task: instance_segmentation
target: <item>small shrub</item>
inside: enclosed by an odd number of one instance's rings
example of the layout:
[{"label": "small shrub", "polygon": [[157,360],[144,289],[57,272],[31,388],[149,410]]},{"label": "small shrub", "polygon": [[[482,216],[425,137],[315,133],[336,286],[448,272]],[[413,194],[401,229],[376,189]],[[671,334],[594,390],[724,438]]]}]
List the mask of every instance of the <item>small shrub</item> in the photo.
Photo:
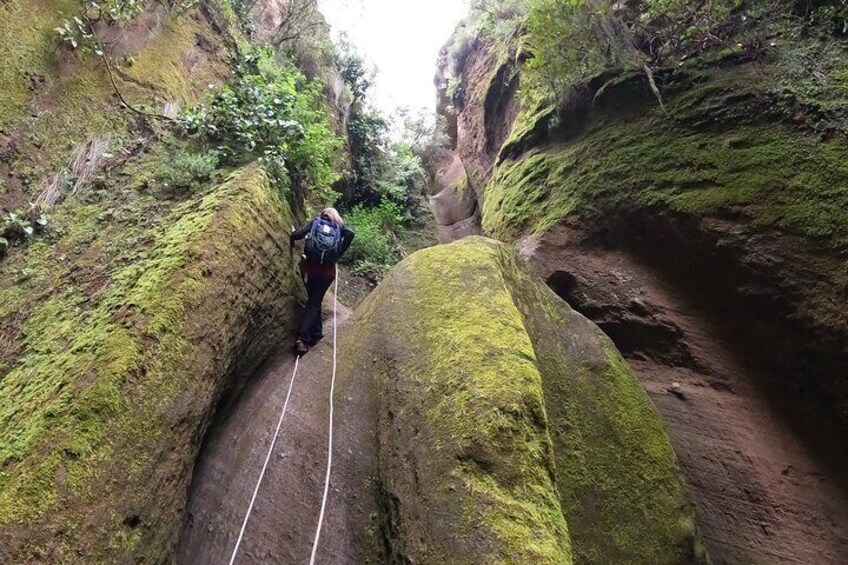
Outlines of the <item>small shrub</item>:
[{"label": "small shrub", "polygon": [[395,231],[400,229],[405,217],[400,206],[384,199],[379,206],[367,208],[359,204],[346,214],[346,219],[350,226],[356,233],[356,237],[349,251],[343,259],[346,264],[352,265],[354,274],[379,280],[400,258],[400,253],[395,242]]},{"label": "small shrub", "polygon": [[353,265],[351,269],[351,274],[357,277],[361,277],[375,282],[383,279],[389,272],[392,265],[380,263],[374,263],[367,260],[362,260]]},{"label": "small shrub", "polygon": [[831,30],[835,35],[844,35],[848,34],[848,3],[844,0],[840,0],[834,2],[826,3],[815,8],[810,14],[810,21],[815,24]]},{"label": "small shrub", "polygon": [[[147,0],[86,0],[80,15],[64,21],[60,27],[54,28],[61,42],[74,50],[79,50],[87,54],[95,54],[99,56],[104,56],[103,46],[99,40],[92,32],[96,23],[104,22],[111,26],[131,21],[143,11],[147,4]],[[169,0],[168,4],[172,9],[187,10],[198,4],[199,0]]]},{"label": "small shrub", "polygon": [[619,2],[612,0],[533,0],[527,20],[527,43],[533,56],[528,63],[531,78],[558,98],[562,98],[572,86],[585,80],[607,67],[644,71],[653,82],[653,69],[677,64],[684,58],[721,45],[733,32],[732,15],[745,7],[741,0],[719,0],[695,3],[682,0],[635,0],[631,2]]},{"label": "small shrub", "polygon": [[524,16],[526,15],[528,2],[524,0],[470,0],[470,14],[466,26],[468,34],[473,35],[479,33],[496,42],[508,41],[519,33],[523,23]]},{"label": "small shrub", "polygon": [[12,243],[19,244],[25,242],[36,234],[42,232],[48,228],[49,221],[42,209],[36,206],[32,206],[28,211],[9,212],[0,219],[0,237],[5,243],[0,244],[3,248],[3,253]]},{"label": "small shrub", "polygon": [[343,34],[340,39],[336,56],[336,65],[343,81],[348,86],[355,101],[363,101],[374,83],[376,72],[376,68],[370,66],[365,59],[356,49],[347,36]]},{"label": "small shrub", "polygon": [[214,178],[218,163],[218,157],[215,152],[195,153],[184,151],[175,154],[172,160],[163,161],[161,168],[156,171],[155,181],[166,188],[181,190],[195,190]]},{"label": "small shrub", "polygon": [[449,80],[445,93],[448,98],[452,103],[456,104],[459,98],[462,86],[462,80],[461,76],[452,76]]}]

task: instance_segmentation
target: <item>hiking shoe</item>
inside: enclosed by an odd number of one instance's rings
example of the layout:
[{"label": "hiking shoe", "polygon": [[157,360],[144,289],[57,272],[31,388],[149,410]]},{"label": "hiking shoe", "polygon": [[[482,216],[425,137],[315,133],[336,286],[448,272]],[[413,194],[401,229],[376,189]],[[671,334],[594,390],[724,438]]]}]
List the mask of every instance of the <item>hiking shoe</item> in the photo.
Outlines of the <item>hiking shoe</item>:
[{"label": "hiking shoe", "polygon": [[309,352],[310,348],[306,342],[300,339],[295,342],[294,348],[294,352],[298,357],[302,357]]}]

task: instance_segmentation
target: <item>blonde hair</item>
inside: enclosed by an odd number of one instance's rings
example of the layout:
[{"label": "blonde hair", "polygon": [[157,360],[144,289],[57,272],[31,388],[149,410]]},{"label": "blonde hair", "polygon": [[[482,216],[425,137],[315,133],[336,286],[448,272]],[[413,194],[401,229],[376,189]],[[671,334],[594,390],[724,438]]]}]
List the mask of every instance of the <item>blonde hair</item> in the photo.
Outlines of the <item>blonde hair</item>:
[{"label": "blonde hair", "polygon": [[345,223],[343,219],[339,213],[335,208],[330,207],[325,209],[322,213],[322,217],[323,216],[337,224],[340,227],[344,227]]}]

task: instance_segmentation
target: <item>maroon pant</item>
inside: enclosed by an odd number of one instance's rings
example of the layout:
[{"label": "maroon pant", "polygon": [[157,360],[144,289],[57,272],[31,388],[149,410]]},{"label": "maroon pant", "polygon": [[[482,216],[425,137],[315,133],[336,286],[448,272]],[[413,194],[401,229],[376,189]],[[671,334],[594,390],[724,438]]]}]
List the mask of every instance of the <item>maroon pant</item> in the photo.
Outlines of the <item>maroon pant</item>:
[{"label": "maroon pant", "polygon": [[318,343],[323,337],[322,303],[326,293],[336,278],[336,264],[315,264],[303,258],[300,264],[300,270],[308,294],[308,298],[298,334],[298,338],[312,346]]}]

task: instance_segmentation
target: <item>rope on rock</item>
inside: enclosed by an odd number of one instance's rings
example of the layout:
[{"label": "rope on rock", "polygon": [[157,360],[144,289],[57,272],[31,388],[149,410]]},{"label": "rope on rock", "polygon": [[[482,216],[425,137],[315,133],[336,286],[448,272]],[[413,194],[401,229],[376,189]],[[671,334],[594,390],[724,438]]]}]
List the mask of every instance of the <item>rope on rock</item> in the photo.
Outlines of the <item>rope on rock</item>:
[{"label": "rope on rock", "polygon": [[286,414],[293,388],[294,383],[298,373],[300,357],[297,357],[289,388],[283,408],[267,455],[261,472],[255,488],[245,517],[235,546],[230,560],[228,565],[233,565],[236,559],[241,544],[262,482],[274,450],[284,418]]},{"label": "rope on rock", "polygon": [[[328,497],[333,455],[334,400],[335,386],[337,370],[338,304],[338,268],[336,265],[336,273],[333,304],[333,364],[330,395],[329,430],[328,451],[328,460],[321,508],[310,560],[310,565],[314,565],[316,557],[323,525]],[[284,405],[267,455],[253,494],[235,546],[228,565],[234,565],[241,544],[260,488],[275,447],[289,403],[299,367],[300,357],[297,358]]]},{"label": "rope on rock", "polygon": [[316,558],[321,533],[323,524],[328,496],[333,457],[333,438],[334,416],[334,397],[337,369],[337,354],[338,318],[337,314],[338,300],[338,285],[339,281],[338,268],[336,265],[336,273],[334,294],[333,315],[334,319],[333,326],[333,364],[330,394],[329,431],[328,448],[328,459],[324,489],[318,525],[317,527],[310,560],[310,565],[314,565]]}]

